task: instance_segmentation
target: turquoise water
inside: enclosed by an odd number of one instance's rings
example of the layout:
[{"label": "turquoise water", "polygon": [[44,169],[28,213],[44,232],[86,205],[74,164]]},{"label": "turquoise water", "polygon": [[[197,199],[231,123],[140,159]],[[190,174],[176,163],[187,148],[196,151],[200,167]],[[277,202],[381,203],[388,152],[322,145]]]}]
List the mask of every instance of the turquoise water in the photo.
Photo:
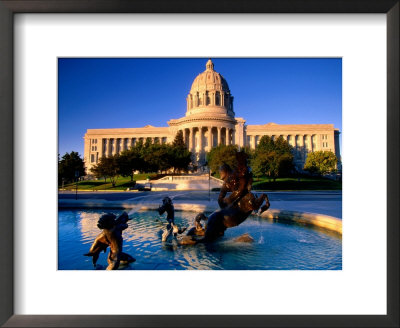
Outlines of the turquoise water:
[{"label": "turquoise water", "polygon": [[[274,222],[254,216],[250,217],[238,227],[227,229],[224,237],[209,245],[180,246],[174,241],[167,243],[161,243],[161,233],[166,220],[159,216],[157,212],[149,211],[134,214],[133,220],[128,222],[129,226],[123,233],[124,242],[123,251],[136,258],[136,262],[120,268],[130,270],[219,269],[234,270],[342,270],[342,244],[340,236],[294,224]],[[89,249],[94,239],[100,232],[96,225],[99,217],[106,212],[111,212],[118,215],[123,211],[113,210],[60,210],[58,221],[58,270],[94,270],[90,257],[83,256]],[[190,212],[176,212],[175,223],[184,226],[192,226],[196,213]],[[251,234],[254,243],[237,243],[233,239],[245,233]],[[96,269],[104,270],[107,265],[107,254],[101,253]]]}]

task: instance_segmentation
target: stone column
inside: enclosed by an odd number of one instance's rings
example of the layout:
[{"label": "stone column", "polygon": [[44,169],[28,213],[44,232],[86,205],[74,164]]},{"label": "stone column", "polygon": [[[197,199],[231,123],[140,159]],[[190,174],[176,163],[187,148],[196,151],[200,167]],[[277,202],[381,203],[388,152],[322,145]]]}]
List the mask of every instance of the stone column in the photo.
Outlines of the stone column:
[{"label": "stone column", "polygon": [[256,149],[256,137],[257,136],[253,135],[251,137],[252,148],[255,149]]},{"label": "stone column", "polygon": [[119,144],[120,140],[119,142],[120,139],[118,138],[114,138],[114,153],[113,153],[114,155],[118,153]]},{"label": "stone column", "polygon": [[299,138],[299,147],[304,149],[304,135],[300,135]]},{"label": "stone column", "polygon": [[185,147],[187,142],[186,137],[186,129],[184,129],[182,130],[183,136],[183,141],[185,145]]},{"label": "stone column", "polygon": [[193,152],[194,144],[194,127],[191,127],[189,131],[190,135],[189,138],[190,136],[189,141],[189,149],[192,153]]},{"label": "stone column", "polygon": [[218,147],[221,143],[221,129],[222,129],[221,127],[217,127],[217,139],[218,145],[217,145]]},{"label": "stone column", "polygon": [[208,151],[211,151],[212,147],[212,127],[210,127],[212,126],[208,127]]},{"label": "stone column", "polygon": [[203,128],[201,127],[199,127],[199,142],[198,140],[199,145],[198,150],[199,148],[199,152],[202,152],[203,149],[201,148],[203,148],[202,131]]},{"label": "stone column", "polygon": [[230,144],[229,129],[230,128],[226,128],[225,144],[226,146]]},{"label": "stone column", "polygon": [[116,148],[116,139],[114,138],[110,138],[110,154],[113,155],[115,154]]},{"label": "stone column", "polygon": [[301,160],[303,161],[304,155],[304,135],[299,135],[298,142],[299,152]]},{"label": "stone column", "polygon": [[106,148],[105,146],[105,149],[104,156],[107,157],[109,156],[109,144],[110,140],[109,138],[105,138],[104,140]]}]

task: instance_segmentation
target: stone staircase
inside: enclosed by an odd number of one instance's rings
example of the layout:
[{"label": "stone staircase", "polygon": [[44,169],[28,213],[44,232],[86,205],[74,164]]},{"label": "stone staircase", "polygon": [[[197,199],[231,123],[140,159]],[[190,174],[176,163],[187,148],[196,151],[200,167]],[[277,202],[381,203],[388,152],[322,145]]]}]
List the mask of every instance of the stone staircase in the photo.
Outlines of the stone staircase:
[{"label": "stone staircase", "polygon": [[[223,185],[223,181],[207,174],[186,174],[188,175],[172,176],[166,176],[157,180],[150,181],[151,185],[151,190],[154,191],[181,190],[207,190],[215,188],[219,188]],[[137,181],[138,184],[143,184],[147,181],[143,180],[144,181]]]}]

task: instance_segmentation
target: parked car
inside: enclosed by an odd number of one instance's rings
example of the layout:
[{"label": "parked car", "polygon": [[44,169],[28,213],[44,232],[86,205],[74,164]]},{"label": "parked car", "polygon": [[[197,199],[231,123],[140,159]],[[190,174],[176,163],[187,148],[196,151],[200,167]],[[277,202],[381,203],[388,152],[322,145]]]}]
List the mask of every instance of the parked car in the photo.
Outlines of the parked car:
[{"label": "parked car", "polygon": [[151,183],[150,182],[146,182],[143,189],[146,191],[151,191]]}]

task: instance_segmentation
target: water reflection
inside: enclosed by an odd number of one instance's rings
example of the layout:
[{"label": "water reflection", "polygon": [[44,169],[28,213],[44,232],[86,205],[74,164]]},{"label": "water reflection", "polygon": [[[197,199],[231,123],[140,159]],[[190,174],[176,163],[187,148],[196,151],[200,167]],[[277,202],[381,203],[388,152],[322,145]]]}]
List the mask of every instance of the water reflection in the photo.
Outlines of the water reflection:
[{"label": "water reflection", "polygon": [[[284,224],[266,220],[258,217],[250,217],[242,225],[227,230],[225,236],[216,242],[208,245],[180,246],[175,242],[167,244],[161,242],[161,232],[166,220],[159,217],[158,213],[151,211],[134,213],[134,220],[128,222],[128,228],[123,232],[124,242],[123,251],[136,258],[136,262],[124,268],[126,269],[139,270],[197,269],[260,270],[336,270],[342,268],[342,257],[341,238],[336,235],[327,234],[321,231],[291,224]],[[97,227],[97,219],[106,212],[102,210],[59,210],[58,258],[59,270],[94,270],[90,259],[82,255],[88,251],[91,244],[100,231]],[[195,213],[189,212],[177,212],[175,222],[182,226],[192,226]],[[248,233],[255,239],[254,243],[238,243],[233,240],[244,233]],[[106,268],[106,254],[101,254],[98,262],[101,267]],[[122,211],[111,211],[118,216]]]}]

